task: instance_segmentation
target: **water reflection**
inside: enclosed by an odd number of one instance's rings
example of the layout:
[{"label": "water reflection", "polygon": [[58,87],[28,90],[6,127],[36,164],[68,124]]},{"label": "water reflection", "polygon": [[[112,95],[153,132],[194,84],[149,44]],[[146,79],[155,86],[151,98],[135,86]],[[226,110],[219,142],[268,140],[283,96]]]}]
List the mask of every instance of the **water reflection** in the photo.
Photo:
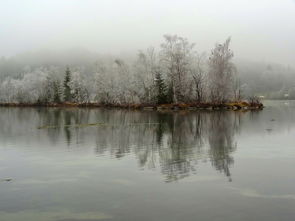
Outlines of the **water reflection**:
[{"label": "water reflection", "polygon": [[[1,125],[15,124],[19,127],[2,127],[1,136],[5,139],[6,135],[16,135],[24,132],[23,127],[31,126],[30,140],[26,140],[26,143],[43,140],[45,142],[44,134],[48,137],[51,148],[62,142],[66,144],[67,148],[75,148],[73,147],[86,148],[95,145],[95,152],[98,156],[104,154],[109,154],[113,157],[119,159],[127,155],[133,155],[137,159],[139,167],[148,169],[159,168],[164,177],[166,182],[175,181],[191,175],[197,173],[197,163],[209,160],[214,168],[224,174],[231,182],[231,177],[230,168],[234,161],[232,154],[237,149],[237,143],[234,136],[239,132],[242,123],[241,116],[246,113],[225,111],[219,112],[148,112],[120,110],[90,109],[64,109],[54,108],[26,109],[8,108],[6,109],[1,109]],[[28,139],[27,135],[20,139]],[[38,126],[44,126],[38,130]],[[35,139],[36,135],[39,139]]]},{"label": "water reflection", "polygon": [[202,220],[238,220],[273,220],[291,220],[294,216],[294,169],[295,165],[294,157],[295,105],[285,106],[280,104],[259,112],[207,112],[203,111],[185,112],[159,112],[93,109],[17,108],[0,108],[0,179],[11,178],[10,182],[0,181],[0,220],[8,221],[15,220],[47,221],[70,220],[92,220],[103,219],[124,221],[135,220],[177,220],[190,221],[198,217]]}]

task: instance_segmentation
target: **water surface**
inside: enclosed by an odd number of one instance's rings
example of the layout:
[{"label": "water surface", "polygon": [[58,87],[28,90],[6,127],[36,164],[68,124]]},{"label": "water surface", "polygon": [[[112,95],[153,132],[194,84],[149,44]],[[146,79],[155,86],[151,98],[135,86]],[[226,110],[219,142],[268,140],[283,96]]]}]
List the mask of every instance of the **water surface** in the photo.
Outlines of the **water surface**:
[{"label": "water surface", "polygon": [[294,220],[295,214],[295,102],[291,101],[265,102],[267,107],[262,111],[246,112],[220,111],[165,112],[67,108],[63,109],[53,108],[0,108],[0,221],[96,221],[100,220],[129,221],[133,220],[148,221],[191,221],[195,220],[210,221],[264,220],[271,221]]}]

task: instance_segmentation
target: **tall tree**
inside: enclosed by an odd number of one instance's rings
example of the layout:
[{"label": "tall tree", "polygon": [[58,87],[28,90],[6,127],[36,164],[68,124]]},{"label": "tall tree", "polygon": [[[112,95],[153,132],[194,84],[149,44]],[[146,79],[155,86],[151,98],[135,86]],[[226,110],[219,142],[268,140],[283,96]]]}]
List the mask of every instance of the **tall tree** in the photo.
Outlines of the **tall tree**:
[{"label": "tall tree", "polygon": [[233,85],[236,69],[233,63],[232,64],[233,52],[229,48],[230,43],[231,39],[229,38],[222,44],[216,44],[215,48],[213,49],[209,58],[209,74],[208,72],[209,78],[209,92],[211,101],[219,103],[225,102],[233,98]]},{"label": "tall tree", "polygon": [[154,48],[149,48],[145,51],[139,51],[137,59],[134,65],[134,75],[135,73],[134,80],[135,89],[137,92],[137,96],[139,97],[139,101],[143,103],[153,103],[154,101],[153,99],[155,94],[154,91],[154,82],[156,69],[158,69],[156,62],[157,57]]},{"label": "tall tree", "polygon": [[52,82],[53,84],[52,83],[53,89],[53,101],[56,103],[60,103],[61,101],[61,97],[62,99],[60,91],[60,81],[56,80]]},{"label": "tall tree", "polygon": [[164,35],[165,41],[161,46],[162,48],[162,62],[163,62],[167,72],[167,76],[170,82],[169,84],[171,85],[173,96],[173,102],[176,103],[184,101],[185,90],[187,89],[186,85],[187,75],[189,71],[189,67],[192,60],[192,57],[194,44],[189,43],[187,39],[180,37],[176,35]]},{"label": "tall tree", "polygon": [[199,103],[203,101],[204,101],[205,93],[205,72],[204,67],[205,55],[204,53],[202,54],[197,54],[196,59],[193,66],[190,71],[192,76],[192,83],[194,86],[195,94],[195,98],[194,100]]},{"label": "tall tree", "polygon": [[162,104],[167,103],[167,94],[166,96],[167,91],[165,83],[163,77],[162,79],[162,75],[161,72],[157,72],[155,78],[155,82],[157,94],[156,95],[156,100],[157,104]]},{"label": "tall tree", "polygon": [[68,66],[66,69],[64,80],[64,100],[66,101],[70,101],[72,100],[71,97],[72,99],[71,94],[71,89],[69,83],[70,85],[71,79],[71,72]]},{"label": "tall tree", "polygon": [[71,97],[72,101],[78,103],[82,103],[89,102],[89,96],[90,98],[89,91],[89,87],[86,82],[84,77],[82,76],[80,72],[73,72],[71,75],[71,80],[68,85],[70,86],[71,90]]}]

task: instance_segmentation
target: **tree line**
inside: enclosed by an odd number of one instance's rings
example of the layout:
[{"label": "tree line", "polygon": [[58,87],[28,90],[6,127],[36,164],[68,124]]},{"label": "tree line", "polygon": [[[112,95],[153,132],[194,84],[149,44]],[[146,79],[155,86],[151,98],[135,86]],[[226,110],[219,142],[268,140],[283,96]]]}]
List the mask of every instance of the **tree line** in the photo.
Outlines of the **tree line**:
[{"label": "tree line", "polygon": [[237,76],[237,70],[232,60],[234,55],[230,47],[230,37],[223,44],[216,44],[209,56],[203,53],[198,53],[195,49],[195,44],[190,43],[187,39],[174,35],[164,35],[164,41],[157,52],[153,47],[139,52],[135,60],[131,63],[126,62],[122,59],[115,59],[108,61],[99,61],[95,62],[95,71],[90,74],[83,74],[79,68],[73,68],[67,67],[63,74],[59,69],[54,67],[39,67],[17,78],[13,78],[9,76],[2,80],[0,87],[0,102],[5,103],[38,103],[42,104],[67,102],[82,103],[96,102],[102,104],[155,104],[178,103],[199,103],[203,102],[222,103],[233,101],[240,101],[243,97],[243,92]]}]

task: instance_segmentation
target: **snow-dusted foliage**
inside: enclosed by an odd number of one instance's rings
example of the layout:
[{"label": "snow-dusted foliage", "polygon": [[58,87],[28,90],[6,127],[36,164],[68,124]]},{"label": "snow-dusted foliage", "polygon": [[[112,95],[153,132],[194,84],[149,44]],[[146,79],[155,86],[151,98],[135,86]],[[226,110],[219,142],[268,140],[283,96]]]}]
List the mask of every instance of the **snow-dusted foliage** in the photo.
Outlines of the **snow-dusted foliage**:
[{"label": "snow-dusted foliage", "polygon": [[72,101],[75,102],[79,103],[88,102],[90,101],[90,93],[88,88],[87,87],[87,82],[84,76],[82,76],[80,72],[73,72],[71,76],[71,79],[69,83],[70,91],[72,97]]},{"label": "snow-dusted foliage", "polygon": [[235,68],[231,60],[233,54],[229,48],[230,39],[223,44],[218,45],[213,49],[212,54],[208,60],[204,54],[198,54],[194,48],[194,44],[190,43],[187,39],[174,35],[165,35],[159,51],[152,48],[139,52],[133,61],[116,58],[100,58],[95,62],[93,62],[92,68],[80,66],[56,67],[49,66],[36,68],[37,67],[25,67],[23,73],[17,73],[11,77],[1,78],[0,87],[0,103],[48,103],[71,102],[81,103],[96,102],[103,104],[152,104],[175,103],[202,102],[208,101],[223,102],[233,99],[241,89],[240,85],[234,84],[234,78]]},{"label": "snow-dusted foliage", "polygon": [[21,79],[13,79],[9,78],[9,77],[4,80],[1,85],[1,101],[4,102],[8,102],[31,103],[35,103],[39,101],[44,96],[45,92],[45,87],[47,76],[47,72],[41,69],[38,69],[30,73],[26,73]]},{"label": "snow-dusted foliage", "polygon": [[161,46],[162,50],[161,51],[161,61],[163,64],[166,74],[168,82],[168,87],[170,87],[172,92],[172,99],[174,103],[183,102],[187,101],[189,99],[192,92],[190,82],[191,82],[191,78],[190,74],[194,60],[194,44],[189,43],[187,39],[180,37],[176,35],[164,35],[165,41]]},{"label": "snow-dusted foliage", "polygon": [[155,86],[156,76],[157,72],[160,72],[160,68],[158,62],[156,53],[154,48],[150,48],[145,51],[140,51],[138,54],[137,59],[134,65],[134,90],[135,90],[138,97],[138,100],[142,103],[153,103],[155,102],[155,98],[157,95],[155,91]]},{"label": "snow-dusted foliage", "polygon": [[212,50],[211,55],[209,59],[209,70],[208,75],[209,73],[210,96],[211,100],[218,102],[224,102],[230,100],[234,97],[234,92],[235,70],[236,70],[234,65],[231,61],[233,57],[233,53],[229,47],[231,38],[228,38],[224,44],[216,44],[215,48]]}]

